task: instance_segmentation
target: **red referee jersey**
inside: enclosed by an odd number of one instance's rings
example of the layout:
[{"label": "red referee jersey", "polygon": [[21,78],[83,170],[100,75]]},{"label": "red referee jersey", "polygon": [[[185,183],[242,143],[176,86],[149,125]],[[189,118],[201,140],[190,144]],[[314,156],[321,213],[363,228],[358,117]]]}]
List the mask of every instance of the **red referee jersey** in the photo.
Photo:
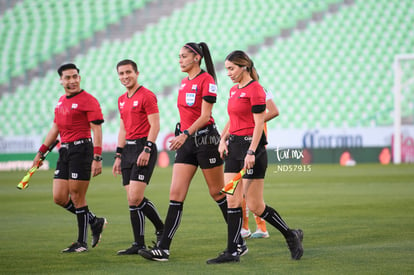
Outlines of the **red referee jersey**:
[{"label": "red referee jersey", "polygon": [[131,140],[147,137],[150,129],[150,125],[148,119],[148,115],[156,113],[159,113],[159,111],[157,103],[157,99],[154,93],[141,85],[134,94],[129,98],[127,92],[122,95],[118,98],[118,108],[125,127],[126,133],[126,139]]},{"label": "red referee jersey", "polygon": [[103,115],[98,100],[90,94],[85,91],[81,90],[81,92],[73,96],[68,97],[65,95],[61,96],[55,108],[55,112],[54,123],[57,124],[62,143],[72,142],[77,140],[91,137],[90,121],[103,120]]},{"label": "red referee jersey", "polygon": [[229,114],[230,124],[229,133],[235,135],[242,136],[253,135],[254,127],[255,126],[253,116],[252,110],[252,106],[261,105],[266,105],[266,95],[265,91],[261,85],[256,81],[251,81],[248,85],[244,87],[239,89],[237,84],[230,89],[230,97],[228,101],[228,105],[227,109]]},{"label": "red referee jersey", "polygon": [[[191,80],[187,77],[182,80],[178,95],[177,104],[180,116],[181,129],[184,130],[188,128],[200,117],[201,113],[201,109],[203,97],[207,96],[217,98],[217,87],[212,76],[206,72],[203,72]],[[214,119],[210,115],[210,119],[206,125],[214,123]]]}]

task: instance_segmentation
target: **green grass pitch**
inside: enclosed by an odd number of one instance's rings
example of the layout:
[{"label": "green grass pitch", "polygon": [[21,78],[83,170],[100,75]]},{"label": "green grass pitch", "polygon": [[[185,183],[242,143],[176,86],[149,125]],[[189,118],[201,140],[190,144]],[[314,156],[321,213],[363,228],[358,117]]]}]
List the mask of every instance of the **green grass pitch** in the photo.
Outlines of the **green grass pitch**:
[{"label": "green grass pitch", "polygon": [[[279,172],[276,165],[269,166],[265,182],[265,202],[277,210],[292,228],[303,228],[305,256],[299,261],[292,261],[284,240],[279,232],[268,225],[270,239],[248,240],[249,253],[241,258],[241,263],[211,266],[204,263],[208,259],[214,257],[226,247],[226,228],[219,209],[210,197],[200,171],[196,174],[184,205],[184,212],[181,225],[172,243],[170,261],[164,263],[147,261],[139,256],[117,256],[115,251],[128,247],[133,241],[125,192],[118,178],[112,177],[110,168],[105,168],[103,174],[91,181],[87,197],[90,209],[99,216],[105,216],[109,223],[104,231],[101,243],[86,253],[66,255],[59,252],[75,240],[77,233],[75,217],[53,203],[52,196],[52,171],[38,171],[33,177],[27,190],[19,190],[15,187],[25,172],[0,172],[0,274],[193,274],[408,274],[414,272],[414,165],[383,166],[375,164],[362,164],[352,167],[342,167],[335,165],[311,165],[311,171],[301,172]],[[145,195],[156,205],[163,219],[166,215],[171,174],[171,168],[157,168]],[[152,224],[147,220],[146,229],[146,241],[148,246],[155,239]],[[249,223],[252,230],[256,227],[252,216]]]}]

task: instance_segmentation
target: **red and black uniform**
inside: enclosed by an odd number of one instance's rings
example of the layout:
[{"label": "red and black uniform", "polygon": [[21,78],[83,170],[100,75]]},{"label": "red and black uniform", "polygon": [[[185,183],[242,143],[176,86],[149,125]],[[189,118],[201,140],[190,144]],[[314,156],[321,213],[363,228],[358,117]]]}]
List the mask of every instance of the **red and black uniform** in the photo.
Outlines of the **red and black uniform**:
[{"label": "red and black uniform", "polygon": [[93,145],[91,137],[91,130],[90,123],[100,124],[104,121],[102,112],[99,103],[95,97],[83,90],[72,96],[61,96],[55,108],[55,113],[54,122],[58,127],[62,145],[59,151],[59,157],[54,178],[59,179],[90,180],[91,174],[91,165],[93,158]]},{"label": "red and black uniform", "polygon": [[148,89],[140,85],[131,97],[129,97],[127,92],[122,95],[118,98],[118,107],[122,121],[123,121],[126,133],[126,143],[122,154],[121,165],[123,180],[123,185],[128,185],[130,180],[146,182],[148,184],[155,166],[157,158],[157,150],[155,142],[151,149],[149,162],[147,166],[138,167],[136,163],[139,155],[143,150],[150,129],[150,125],[148,119],[148,115],[159,113],[156,95]]},{"label": "red and black uniform", "polygon": [[[228,156],[226,159],[225,172],[232,173],[238,173],[243,167],[246,154],[251,142],[255,125],[253,115],[255,113],[260,113],[266,110],[266,93],[262,86],[256,81],[252,81],[242,88],[238,88],[238,85],[233,86],[230,90],[230,96],[227,109],[228,111],[230,123],[229,132],[230,133],[228,149]],[[263,134],[256,150],[256,158],[254,167],[245,173],[245,178],[264,178],[267,165],[267,156],[265,146],[267,144],[265,135]]]},{"label": "red and black uniform", "polygon": [[[210,103],[215,103],[217,95],[217,87],[212,76],[205,71],[201,71],[201,73],[191,80],[187,77],[182,80],[178,95],[177,104],[180,116],[180,125],[181,131],[188,129],[201,115],[202,101],[204,100]],[[218,145],[220,140],[220,136],[216,128],[212,115],[206,125],[191,135],[182,146],[177,150],[176,154],[175,163],[184,163],[199,166],[203,169],[216,167],[224,164],[218,152]]]}]

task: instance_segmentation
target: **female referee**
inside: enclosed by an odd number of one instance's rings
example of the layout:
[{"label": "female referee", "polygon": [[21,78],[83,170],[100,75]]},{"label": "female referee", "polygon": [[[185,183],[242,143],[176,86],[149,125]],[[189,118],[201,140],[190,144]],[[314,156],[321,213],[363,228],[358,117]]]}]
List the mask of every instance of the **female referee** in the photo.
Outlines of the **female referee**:
[{"label": "female referee", "polygon": [[[180,130],[177,136],[171,141],[170,150],[176,150],[176,154],[170,190],[170,201],[166,219],[164,232],[160,242],[152,249],[147,251],[143,250],[138,253],[147,259],[158,261],[168,261],[170,253],[169,251],[172,240],[181,220],[184,202],[192,179],[196,172],[198,166],[200,166],[212,198],[216,201],[222,212],[224,217],[227,215],[227,205],[226,196],[219,192],[224,187],[223,162],[219,155],[218,148],[220,137],[212,116],[212,109],[217,97],[217,87],[215,82],[216,76],[209,49],[206,43],[191,43],[184,44],[179,53],[179,62],[181,70],[189,75],[182,80],[179,90],[177,104],[180,116]],[[200,68],[203,57],[205,61],[207,72]]]},{"label": "female referee", "polygon": [[228,108],[229,119],[223,131],[219,147],[220,157],[226,157],[224,176],[226,182],[230,181],[243,167],[247,169],[246,173],[239,187],[235,190],[234,195],[227,195],[228,205],[228,234],[227,249],[217,257],[207,261],[207,264],[217,264],[231,262],[239,262],[240,253],[237,248],[240,237],[240,230],[242,226],[242,200],[244,194],[248,208],[253,212],[265,220],[280,231],[286,239],[292,259],[299,260],[303,254],[302,240],[304,235],[301,229],[295,230],[290,229],[277,212],[263,201],[263,195],[264,179],[267,166],[267,155],[265,147],[267,143],[264,133],[264,122],[266,106],[266,95],[263,88],[258,81],[258,76],[251,59],[242,51],[234,51],[227,56],[225,63],[228,75],[235,85],[230,89],[230,95],[228,103]]}]

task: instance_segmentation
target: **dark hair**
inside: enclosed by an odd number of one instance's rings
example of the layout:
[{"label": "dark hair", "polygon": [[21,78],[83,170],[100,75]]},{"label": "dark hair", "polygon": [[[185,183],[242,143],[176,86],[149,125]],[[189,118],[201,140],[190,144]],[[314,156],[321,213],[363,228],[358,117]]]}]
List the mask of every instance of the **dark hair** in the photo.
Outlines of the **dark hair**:
[{"label": "dark hair", "polygon": [[[201,56],[201,58],[204,58],[206,66],[207,72],[212,76],[215,81],[216,82],[217,82],[215,70],[214,66],[208,46],[205,42],[196,43],[194,42],[189,42],[184,45],[184,47],[188,49],[195,54],[197,54]],[[200,65],[201,61],[200,59],[199,63]]]},{"label": "dark hair", "polygon": [[81,71],[77,68],[75,64],[71,63],[66,63],[68,64],[64,64],[59,67],[57,71],[60,77],[61,76],[62,76],[63,71],[71,69],[76,69],[79,74],[79,71]]},{"label": "dark hair", "polygon": [[138,72],[138,68],[136,63],[133,61],[129,59],[125,59],[119,62],[118,63],[116,67],[117,71],[120,66],[128,65],[132,65],[133,68],[135,72]]},{"label": "dark hair", "polygon": [[259,80],[259,76],[254,66],[254,63],[246,53],[240,50],[238,50],[231,52],[225,59],[229,61],[240,67],[245,67],[246,69],[250,74],[253,80],[257,81]]}]

